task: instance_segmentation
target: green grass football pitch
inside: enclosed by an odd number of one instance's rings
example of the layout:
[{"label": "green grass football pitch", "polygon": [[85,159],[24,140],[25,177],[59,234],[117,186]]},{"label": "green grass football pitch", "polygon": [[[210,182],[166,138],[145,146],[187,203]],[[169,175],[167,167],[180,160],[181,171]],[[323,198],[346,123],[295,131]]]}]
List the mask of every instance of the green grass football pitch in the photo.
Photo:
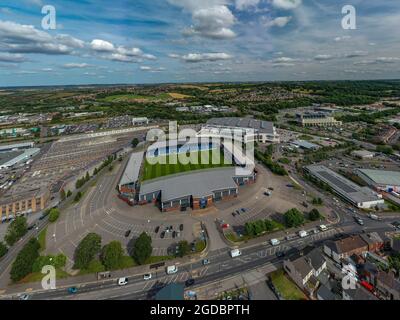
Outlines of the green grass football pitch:
[{"label": "green grass football pitch", "polygon": [[[161,160],[165,160],[165,164],[155,163],[157,164],[152,164],[145,160],[145,165],[143,174],[142,181],[150,180],[165,176],[186,172],[197,170],[232,166],[232,164],[226,163],[224,161],[224,157],[222,152],[221,152],[218,160],[218,154],[213,154],[212,150],[208,151],[190,153],[192,159],[197,159],[197,164],[192,161],[188,164],[183,164],[179,163],[179,157],[176,164],[171,164],[171,156],[161,156],[157,158]],[[203,156],[207,161],[202,160]]]}]

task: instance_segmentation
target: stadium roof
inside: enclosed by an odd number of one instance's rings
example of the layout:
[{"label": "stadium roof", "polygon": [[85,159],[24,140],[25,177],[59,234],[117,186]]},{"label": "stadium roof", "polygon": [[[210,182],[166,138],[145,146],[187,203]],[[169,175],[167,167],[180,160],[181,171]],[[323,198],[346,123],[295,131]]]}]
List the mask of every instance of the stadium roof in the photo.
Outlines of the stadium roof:
[{"label": "stadium roof", "polygon": [[222,168],[206,170],[194,171],[190,173],[184,173],[157,179],[142,184],[140,194],[144,195],[156,192],[161,191],[161,201],[164,202],[183,198],[188,196],[192,196],[196,198],[201,198],[209,196],[216,191],[231,189],[235,189],[238,188],[232,177],[237,176],[236,168],[229,167],[231,168]]},{"label": "stadium roof", "polygon": [[248,118],[227,117],[225,118],[213,118],[207,121],[207,125],[213,126],[228,127],[244,128],[248,128],[256,130],[261,133],[274,134],[274,127],[272,122],[265,121]]},{"label": "stadium roof", "polygon": [[132,154],[129,160],[125,170],[122,176],[119,184],[120,186],[133,183],[139,180],[139,175],[142,163],[143,162],[144,152],[138,152]]},{"label": "stadium roof", "polygon": [[357,204],[367,202],[376,201],[380,199],[377,194],[370,189],[366,187],[361,187],[356,184],[324,166],[318,165],[312,165],[305,168],[320,180],[327,184],[339,194]]},{"label": "stadium roof", "polygon": [[375,170],[367,169],[358,169],[358,171],[365,175],[375,183],[378,184],[383,185],[396,186],[400,185],[400,172],[392,171]]}]

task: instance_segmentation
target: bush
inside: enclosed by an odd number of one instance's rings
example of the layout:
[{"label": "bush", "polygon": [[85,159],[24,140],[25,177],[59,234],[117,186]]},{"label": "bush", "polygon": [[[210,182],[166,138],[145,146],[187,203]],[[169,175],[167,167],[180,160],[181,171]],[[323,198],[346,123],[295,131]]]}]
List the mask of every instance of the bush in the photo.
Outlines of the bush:
[{"label": "bush", "polygon": [[7,233],[4,238],[6,242],[9,246],[13,245],[27,233],[28,229],[27,220],[25,217],[21,216],[22,217],[18,217],[8,226]]},{"label": "bush", "polygon": [[116,241],[113,241],[103,247],[101,255],[101,261],[104,266],[107,270],[115,270],[123,267],[124,255],[124,251],[120,242]]},{"label": "bush", "polygon": [[100,254],[101,246],[101,237],[97,234],[93,233],[89,233],[86,237],[82,239],[75,251],[75,260],[74,269],[87,269],[91,261],[95,259],[96,255]]},{"label": "bush", "polygon": [[259,220],[251,222],[247,222],[245,225],[246,233],[246,235],[254,237],[258,236],[266,232],[271,232],[275,230],[275,229],[279,229],[280,227],[278,223],[272,220],[267,219],[265,220]]},{"label": "bush", "polygon": [[309,213],[309,218],[311,221],[315,221],[319,220],[322,216],[320,212],[316,209],[312,209]]},{"label": "bush", "polygon": [[91,260],[93,261],[90,261],[85,270],[88,273],[93,273],[104,272],[105,270],[105,268],[99,260],[95,259]]},{"label": "bush", "polygon": [[288,228],[298,227],[302,225],[303,225],[304,221],[305,221],[304,216],[298,209],[294,208],[289,210],[284,214],[284,217],[285,223]]},{"label": "bush", "polygon": [[2,242],[0,242],[0,258],[4,256],[8,251],[7,246]]},{"label": "bush", "polygon": [[12,265],[10,273],[11,280],[14,282],[20,281],[29,274],[32,273],[34,263],[39,256],[40,245],[36,238],[32,238],[24,247],[19,253],[16,258]]},{"label": "bush", "polygon": [[54,209],[54,208],[50,210],[49,217],[49,221],[52,223],[58,220],[59,216],[60,216],[60,212],[59,209]]},{"label": "bush", "polygon": [[178,250],[177,255],[178,257],[182,257],[188,254],[191,250],[189,243],[185,240],[178,242]]},{"label": "bush", "polygon": [[134,243],[133,257],[138,264],[140,265],[145,264],[147,259],[151,257],[152,251],[152,241],[151,237],[144,232],[143,232]]}]

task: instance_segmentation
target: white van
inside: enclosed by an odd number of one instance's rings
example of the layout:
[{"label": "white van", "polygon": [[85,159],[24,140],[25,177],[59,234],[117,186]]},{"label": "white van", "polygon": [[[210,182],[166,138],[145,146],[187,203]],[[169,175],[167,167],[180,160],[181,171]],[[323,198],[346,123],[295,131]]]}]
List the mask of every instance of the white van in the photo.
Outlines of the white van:
[{"label": "white van", "polygon": [[322,232],[326,231],[329,229],[324,225],[320,225],[319,228]]},{"label": "white van", "polygon": [[232,258],[238,257],[242,255],[241,251],[239,249],[235,249],[231,251],[230,254]]},{"label": "white van", "polygon": [[177,269],[176,265],[172,265],[174,266],[168,266],[166,271],[168,275],[174,274],[178,272],[178,267]]},{"label": "white van", "polygon": [[272,246],[276,246],[280,244],[280,241],[277,239],[271,239],[270,242]]},{"label": "white van", "polygon": [[308,236],[308,233],[306,231],[302,230],[303,231],[299,231],[299,233],[298,233],[300,237],[300,238],[304,238]]},{"label": "white van", "polygon": [[125,278],[119,278],[118,283],[119,286],[124,286],[128,284],[128,278],[124,277]]}]

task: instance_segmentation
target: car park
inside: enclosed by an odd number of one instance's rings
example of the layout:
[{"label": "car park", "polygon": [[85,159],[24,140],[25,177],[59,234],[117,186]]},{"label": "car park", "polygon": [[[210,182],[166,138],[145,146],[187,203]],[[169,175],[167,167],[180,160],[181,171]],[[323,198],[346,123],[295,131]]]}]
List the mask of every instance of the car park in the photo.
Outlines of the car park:
[{"label": "car park", "polygon": [[124,277],[123,278],[119,278],[118,281],[118,285],[120,286],[124,286],[128,284],[128,278]]}]

